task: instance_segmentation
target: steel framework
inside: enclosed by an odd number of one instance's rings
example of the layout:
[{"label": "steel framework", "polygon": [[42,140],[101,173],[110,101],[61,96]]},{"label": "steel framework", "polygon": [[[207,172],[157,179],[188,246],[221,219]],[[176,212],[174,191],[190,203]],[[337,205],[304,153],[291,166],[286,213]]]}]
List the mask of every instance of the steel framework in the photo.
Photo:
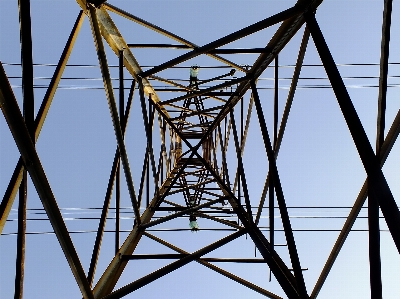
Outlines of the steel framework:
[{"label": "steel framework", "polygon": [[[19,0],[20,17],[23,97],[23,107],[21,111],[2,64],[0,71],[0,102],[2,111],[21,155],[12,175],[0,206],[0,226],[2,232],[17,194],[19,194],[18,235],[15,282],[15,298],[23,298],[26,217],[27,173],[31,178],[78,285],[84,298],[121,298],[189,263],[194,261],[227,277],[269,298],[282,297],[214,265],[221,262],[240,263],[266,263],[287,298],[316,298],[320,291],[363,205],[368,197],[369,248],[371,298],[382,298],[379,214],[381,210],[396,247],[400,254],[400,212],[381,169],[400,132],[400,112],[385,136],[385,114],[392,1],[384,0],[379,87],[376,151],[372,148],[315,17],[322,0],[298,0],[296,5],[256,23],[202,46],[198,46],[168,31],[156,26],[104,1],[76,0],[82,10],[77,18],[36,117],[34,119],[34,98],[32,48],[29,0]],[[368,177],[359,194],[313,289],[307,289],[285,198],[276,161],[282,141],[310,36],[314,42]],[[89,20],[113,125],[117,144],[88,272],[85,272],[61,213],[35,146],[84,18]],[[216,223],[232,233],[193,252],[188,252],[151,233],[151,228],[175,228],[177,219],[190,219],[190,230],[203,232],[197,221]],[[260,198],[251,198],[243,158],[250,119],[257,120],[268,161],[268,173]],[[278,127],[278,55],[300,30],[303,34],[285,107]],[[141,167],[131,167],[124,138],[135,93],[139,97],[145,140],[145,153]],[[162,44],[128,43],[117,28],[109,12],[146,27],[173,40],[179,44]],[[115,255],[96,283],[95,275],[114,187],[116,191]],[[209,79],[199,80],[197,66],[192,67],[186,78],[170,79],[162,75],[182,64],[205,54],[226,66]],[[204,256],[246,234],[251,238],[262,258],[212,258]],[[131,260],[160,260],[175,259],[175,261],[120,288],[116,286],[124,270]],[[275,66],[273,127],[268,131],[265,107],[257,82],[262,73],[271,65]],[[133,55],[135,48],[178,49],[186,53],[144,70]],[[120,244],[121,164],[130,199],[134,223],[125,240]],[[273,25],[279,26],[266,46],[236,49],[223,47]],[[164,245],[175,253],[163,254],[135,254],[136,248],[144,237]],[[104,41],[119,59],[119,96],[115,96]],[[279,211],[289,257],[282,257],[275,241],[275,211]],[[246,66],[226,58],[239,53],[259,54],[253,65]],[[268,206],[269,236],[263,233],[259,222],[264,208]],[[127,103],[124,94],[124,72],[129,72],[131,85]],[[166,85],[162,90],[153,87],[155,81]],[[133,173],[137,173],[141,181],[134,186]],[[235,215],[238,221],[234,221],[226,215]],[[245,102],[248,107],[247,114],[243,113]],[[169,212],[160,218],[158,212]],[[257,116],[251,116],[253,107]],[[139,127],[135,119],[135,131]]]}]

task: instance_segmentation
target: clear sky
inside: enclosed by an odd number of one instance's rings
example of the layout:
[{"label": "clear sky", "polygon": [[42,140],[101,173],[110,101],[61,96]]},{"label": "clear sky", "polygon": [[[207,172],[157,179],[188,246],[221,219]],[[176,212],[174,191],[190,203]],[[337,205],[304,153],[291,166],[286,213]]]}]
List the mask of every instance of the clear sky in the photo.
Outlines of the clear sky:
[{"label": "clear sky", "polygon": [[[364,169],[311,38],[305,55],[304,64],[277,162],[278,169],[293,228],[302,268],[307,290],[311,293],[333,245],[366,177]],[[37,144],[38,153],[85,272],[89,267],[100,211],[92,209],[102,207],[116,146],[116,142],[89,23],[86,17]],[[375,148],[381,31],[383,0],[355,1],[324,0],[317,11],[316,17],[357,111],[371,144]],[[249,0],[245,1],[232,0],[206,1],[192,0],[142,1],[110,0],[108,2],[201,46],[292,6],[296,1]],[[24,298],[81,298],[80,292],[57,240],[33,185],[29,180]],[[31,0],[32,31],[35,95],[35,111],[39,107],[80,8],[74,0]],[[160,297],[173,298],[259,298],[263,296],[197,263],[191,263],[140,289],[126,298]],[[368,234],[367,211],[363,208],[354,226],[357,231],[351,232],[318,298],[369,298]],[[0,58],[20,106],[22,102],[18,1],[2,0],[0,4]],[[257,207],[268,169],[268,163],[254,107],[243,160],[253,207]],[[400,108],[400,1],[393,0],[387,100],[386,134]],[[0,238],[0,298],[13,298],[14,280],[18,205],[16,201]],[[138,92],[136,91],[125,140],[135,186],[139,185],[145,147],[145,137]],[[398,298],[400,258],[385,222],[381,218],[381,250],[383,295],[385,299]],[[282,115],[304,28],[303,26],[279,55],[279,120]],[[20,155],[3,115],[0,119],[0,192],[3,196]],[[232,232],[199,230],[196,234],[189,231],[151,232],[191,253]],[[274,277],[269,283],[269,267],[264,264],[217,264],[219,266],[284,298],[284,294]],[[127,43],[177,43],[161,35],[110,12],[111,16]],[[271,66],[260,77],[258,87],[269,131],[272,137],[274,72]],[[117,289],[165,265],[170,261],[130,261],[118,284]],[[398,170],[400,166],[400,144],[396,142],[383,169],[394,198],[399,204],[400,190]],[[254,257],[254,245],[248,236],[244,236],[206,256],[208,257]],[[182,54],[184,50],[154,50],[132,49],[133,53],[141,66],[154,66]],[[225,47],[265,47],[279,26],[273,26]],[[221,62],[202,56],[179,65],[186,67],[196,64],[200,66],[199,79],[205,79],[225,73],[226,69],[207,69],[206,66],[222,66]],[[108,231],[104,237],[95,279],[97,281],[114,255],[114,234]],[[122,183],[122,198],[121,243],[134,223],[127,186]],[[143,237],[135,253],[174,253],[170,249]],[[189,79],[188,67],[158,74],[171,79]],[[253,64],[257,55],[224,55],[240,65]],[[275,220],[277,244],[285,244],[281,221],[278,213]],[[188,228],[188,219],[179,219],[159,229]],[[233,162],[229,175],[234,176],[236,166],[234,144],[230,143],[229,160]],[[221,228],[225,227],[203,219],[198,219],[200,228]],[[266,208],[259,223],[268,237],[268,214]],[[118,59],[105,43],[109,65],[118,65]],[[109,213],[106,230],[111,231],[115,229],[114,210]],[[290,265],[287,248],[283,246],[276,249],[286,263]],[[130,86],[130,74],[125,70],[125,88]],[[111,77],[118,78],[117,68],[111,68]],[[175,95],[160,93],[161,99],[166,100]],[[155,146],[157,158],[160,141],[154,138]],[[244,108],[249,104],[249,92],[244,98]],[[118,81],[114,80],[115,95],[118,96]],[[326,208],[296,208],[301,206]],[[115,207],[114,195],[110,206]],[[77,218],[97,218],[89,220]]]}]

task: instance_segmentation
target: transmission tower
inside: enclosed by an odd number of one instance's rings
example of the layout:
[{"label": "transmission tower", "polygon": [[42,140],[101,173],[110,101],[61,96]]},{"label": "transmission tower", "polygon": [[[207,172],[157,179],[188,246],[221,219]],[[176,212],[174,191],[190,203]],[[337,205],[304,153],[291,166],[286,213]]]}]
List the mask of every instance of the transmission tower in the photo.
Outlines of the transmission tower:
[{"label": "transmission tower", "polygon": [[[382,298],[380,232],[380,211],[393,241],[400,254],[400,212],[381,169],[391,150],[400,131],[400,113],[385,135],[386,96],[388,84],[389,47],[392,1],[384,1],[379,87],[376,149],[372,147],[316,18],[322,0],[299,0],[294,6],[202,46],[197,45],[105,1],[76,0],[80,10],[35,119],[31,28],[29,1],[19,1],[21,40],[23,107],[19,108],[13,89],[2,64],[0,75],[0,101],[2,112],[21,156],[10,179],[0,206],[0,226],[2,232],[18,193],[18,232],[15,280],[15,299],[23,295],[28,176],[31,179],[78,286],[84,298],[134,298],[137,291],[190,263],[197,263],[268,298],[317,298],[367,198],[371,298]],[[367,178],[339,233],[315,285],[307,285],[303,272],[314,265],[302,263],[287,201],[282,183],[277,161],[309,41],[313,41],[365,170]],[[93,248],[86,272],[74,245],[71,229],[68,229],[35,145],[43,126],[84,19],[89,21],[117,145],[113,157],[107,186],[97,186],[106,190],[104,201],[97,200],[101,212],[96,223],[94,244],[89,237],[85,246]],[[279,56],[291,40],[297,38],[299,43],[285,105],[279,107]],[[173,41],[169,43],[132,42],[124,37],[115,24],[118,18],[123,18]],[[280,294],[268,290],[268,284],[259,285],[222,268],[229,263],[240,264],[244,270],[247,265],[264,265],[262,279],[278,286]],[[126,269],[139,261],[164,261],[163,266],[128,283],[120,284],[121,276],[130,279]],[[262,39],[257,47],[228,47],[233,43],[272,26],[274,30],[266,46]],[[111,221],[115,227],[111,233],[115,238],[112,258],[101,261],[107,265],[102,273],[95,272],[102,257],[103,238]],[[174,58],[144,66],[134,54],[153,50],[174,52]],[[268,68],[273,74],[273,100],[266,104],[264,89],[259,83]],[[169,232],[181,235],[186,244],[202,245],[190,252],[174,244]],[[254,195],[249,177],[258,170],[265,179]],[[254,250],[250,253],[233,245],[240,238],[246,238]],[[253,155],[261,170],[246,165],[245,149]],[[258,55],[253,63],[244,65],[238,58],[240,54]],[[249,135],[251,128],[261,147],[253,151]],[[141,243],[149,241],[165,249],[156,251],[151,245],[139,249]],[[204,57],[220,65],[209,67],[198,63]],[[131,220],[129,230],[122,229],[121,219],[125,216]],[[135,135],[137,151],[126,145]],[[129,202],[129,208],[121,207],[121,201]],[[116,67],[109,65],[109,61],[118,61]],[[109,218],[109,211],[115,214],[115,220]],[[154,61],[165,57],[159,54]],[[273,115],[272,122],[266,115]]]}]

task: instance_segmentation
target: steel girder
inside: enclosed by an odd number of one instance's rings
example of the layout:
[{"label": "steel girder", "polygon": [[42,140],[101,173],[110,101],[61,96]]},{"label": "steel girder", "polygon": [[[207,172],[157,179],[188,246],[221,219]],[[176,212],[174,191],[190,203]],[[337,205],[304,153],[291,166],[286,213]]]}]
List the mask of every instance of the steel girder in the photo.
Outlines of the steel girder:
[{"label": "steel girder", "polygon": [[[369,200],[370,241],[371,298],[382,298],[380,279],[379,222],[379,206],[382,211],[394,241],[400,254],[400,234],[396,229],[400,224],[400,214],[381,169],[400,131],[400,118],[398,114],[385,140],[384,130],[391,13],[392,1],[385,1],[379,93],[376,155],[372,149],[314,16],[316,10],[322,1],[300,0],[291,8],[201,47],[103,1],[76,0],[83,11],[79,14],[34,124],[33,119],[33,84],[24,83],[24,115],[32,114],[23,119],[3,68],[0,73],[0,100],[1,108],[19,149],[21,156],[0,207],[1,217],[0,226],[2,230],[23,175],[24,168],[28,170],[84,298],[120,298],[190,262],[195,261],[270,298],[281,297],[209,263],[218,259],[201,259],[202,256],[232,241],[245,233],[249,235],[263,257],[260,261],[267,263],[288,298],[316,298],[368,194]],[[276,163],[277,157],[296,88],[310,32],[327,73],[368,176],[311,295],[307,291]],[[56,90],[83,19],[83,12],[89,17],[118,147],[115,154],[89,270],[87,277],[84,272],[34,146]],[[271,143],[256,83],[258,78],[273,61],[277,64],[278,54],[305,23],[307,22],[279,132],[277,108],[278,72],[276,66],[273,139]],[[193,50],[144,72],[106,10],[111,11],[167,36]],[[134,226],[122,246],[119,246],[119,227],[116,236],[116,254],[96,284],[92,286],[114,184],[119,168],[119,160],[122,161],[135,219]],[[148,228],[179,218],[185,215],[201,217],[235,228],[236,232],[198,250],[190,253],[146,232]],[[159,72],[204,54],[243,72],[244,76],[202,89],[184,85],[155,75]],[[255,106],[269,163],[269,170],[254,220],[242,157],[245,148],[253,101]],[[117,290],[113,290],[143,235],[148,237],[180,253],[178,260]],[[143,165],[138,198],[134,186],[124,138],[136,82],[138,86],[147,145]],[[282,23],[265,48],[251,49],[260,55],[249,70],[234,62],[216,54],[234,52],[217,48],[277,23]],[[273,221],[269,241],[257,225],[268,189],[270,197],[270,209],[276,194],[286,238],[293,274],[274,248]],[[122,100],[118,112],[103,42],[103,37],[131,75],[133,80],[125,114]],[[23,83],[33,79],[31,53],[27,31],[29,26],[21,24]],[[163,101],[151,83],[152,78],[183,89],[186,94]],[[236,175],[232,186],[228,175],[227,148],[232,133],[237,163]],[[242,224],[232,223],[211,214],[225,210],[220,204],[227,200]],[[157,165],[153,143],[154,121],[157,113],[159,123],[161,144],[159,161]],[[147,187],[146,196],[150,196],[150,174],[153,179],[154,196],[141,215],[140,211],[143,191]],[[173,211],[172,206],[179,212],[153,221],[154,212],[162,208]],[[243,123],[243,99],[251,89],[251,95],[245,127]],[[208,194],[212,199],[201,198],[201,204],[189,206],[190,198],[194,194]],[[187,206],[167,200],[168,196],[183,193]],[[215,98],[224,105],[204,108],[203,99]],[[22,226],[26,189],[20,189],[21,207],[19,215]],[[239,131],[234,110],[240,102],[242,108]],[[225,94],[214,91],[235,86],[235,91],[227,93],[228,99],[222,99]],[[166,148],[167,126],[170,134],[170,154]],[[178,118],[171,115],[170,107],[182,112]],[[22,286],[23,274],[16,274],[16,283]],[[210,183],[216,183],[222,196],[212,190]],[[224,121],[230,124],[223,134],[221,128]],[[120,99],[123,99],[123,85],[120,84]],[[192,117],[203,119],[200,123],[193,122]],[[23,265],[23,257],[18,257],[17,264]],[[25,233],[22,228],[18,234],[21,239]],[[21,8],[21,20],[27,10]],[[194,108],[190,108],[192,98],[196,104]],[[117,193],[119,194],[119,179],[117,179]],[[273,205],[268,216],[273,216]],[[182,144],[188,149],[182,153]],[[216,159],[220,152],[222,162]],[[120,80],[124,74],[120,68]],[[23,250],[23,243],[17,247]],[[245,201],[243,206],[241,196]]]}]

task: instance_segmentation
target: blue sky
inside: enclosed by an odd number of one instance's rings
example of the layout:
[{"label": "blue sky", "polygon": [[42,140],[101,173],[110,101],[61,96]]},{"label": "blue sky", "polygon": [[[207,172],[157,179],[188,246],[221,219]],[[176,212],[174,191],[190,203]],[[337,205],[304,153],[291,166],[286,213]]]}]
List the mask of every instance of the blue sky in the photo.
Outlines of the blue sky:
[{"label": "blue sky", "polygon": [[[311,216],[347,216],[366,177],[364,169],[332,90],[328,88],[308,88],[317,85],[330,86],[314,45],[310,38],[301,75],[277,162],[284,195],[289,207],[338,207],[334,208],[306,209],[290,208],[289,212],[301,263],[308,292],[312,290],[345,219],[315,218]],[[99,217],[100,211],[88,209],[102,206],[116,145],[115,136],[104,91],[89,22],[86,17],[69,60],[70,65],[89,65],[85,67],[67,67],[37,144],[37,151],[68,228],[72,232],[97,230],[98,220],[78,220],[77,217]],[[383,1],[325,1],[317,9],[316,17],[348,90],[371,144],[375,147],[378,88],[378,84]],[[199,45],[203,45],[292,6],[296,1],[154,1],[115,1],[110,3]],[[80,298],[80,292],[54,234],[31,234],[27,235],[24,298]],[[31,0],[33,56],[35,85],[47,85],[80,9],[77,3],[71,0],[54,1]],[[158,297],[194,298],[258,298],[262,296],[196,263],[192,263],[136,291],[125,298]],[[351,232],[318,298],[368,298],[369,294],[368,235],[364,232]],[[18,10],[17,1],[3,0],[0,4],[0,58],[20,106],[22,102],[21,78],[20,57]],[[243,160],[253,206],[257,207],[268,168],[268,164],[256,115],[254,110]],[[12,298],[14,291],[14,282],[17,220],[16,202],[0,238],[0,293],[2,298]],[[388,83],[395,86],[388,88],[386,133],[400,107],[399,97],[400,49],[400,6],[397,0],[393,4]],[[139,184],[145,144],[145,139],[138,92],[136,92],[125,140],[135,185]],[[381,235],[383,298],[396,298],[400,291],[398,270],[400,266],[399,255],[389,233],[384,231]],[[279,119],[282,115],[304,26],[279,55]],[[0,193],[4,194],[19,154],[4,117],[0,117]],[[280,296],[286,297],[274,278],[269,282],[269,268],[265,265],[218,264],[223,268]],[[153,232],[187,251],[192,252],[224,236],[230,232]],[[110,12],[111,17],[128,43],[177,43]],[[273,112],[273,67],[261,74],[258,86],[269,131],[272,136]],[[118,288],[165,265],[168,261],[131,261],[117,284]],[[207,257],[254,257],[254,245],[249,237],[244,236],[212,253]],[[400,146],[396,142],[383,169],[386,179],[397,202],[400,195],[398,180]],[[184,53],[180,50],[144,50],[132,49],[133,53],[141,66],[153,66]],[[84,269],[88,271],[95,232],[70,234]],[[278,28],[274,26],[225,47],[264,47]],[[114,255],[114,235],[106,232],[95,278],[95,283]],[[199,78],[204,79],[221,74],[220,70],[209,70],[204,66],[220,66],[220,62],[202,56],[181,64],[186,67],[197,64],[201,67]],[[47,218],[37,210],[43,206],[30,181],[28,192],[28,219]],[[125,212],[121,221],[121,229],[127,231],[132,227],[133,220],[126,184],[122,184],[122,206]],[[172,251],[144,237],[135,253],[172,253]],[[27,232],[52,232],[48,220],[28,220]],[[256,55],[230,55],[230,59],[244,65],[254,62]],[[187,68],[159,74],[171,78],[189,78]],[[47,89],[35,87],[35,106],[36,112]],[[108,64],[117,66],[118,60],[105,42]],[[179,219],[164,228],[187,228],[187,219]],[[229,151],[233,177],[236,163],[233,142]],[[367,219],[359,218],[353,228],[367,230]],[[286,246],[276,249],[286,263],[290,263]],[[222,228],[200,218],[200,228]],[[260,227],[268,227],[268,215],[265,209],[260,222]],[[285,243],[283,232],[277,231],[276,244]],[[107,221],[106,230],[114,230],[114,219]],[[111,68],[111,77],[118,78],[117,68]],[[282,229],[281,221],[276,217],[276,229]],[[248,106],[249,94],[245,94],[244,107]],[[333,232],[299,231],[329,229]],[[381,229],[386,230],[385,220],[381,218]],[[119,81],[113,81],[116,96]],[[163,99],[169,99],[170,94],[162,92]],[[367,216],[364,209],[359,216]],[[131,78],[125,70],[125,79]],[[374,78],[354,79],[361,76]],[[121,241],[128,235],[124,231]],[[367,66],[349,64],[373,64]],[[155,139],[155,148],[160,142]]]}]

